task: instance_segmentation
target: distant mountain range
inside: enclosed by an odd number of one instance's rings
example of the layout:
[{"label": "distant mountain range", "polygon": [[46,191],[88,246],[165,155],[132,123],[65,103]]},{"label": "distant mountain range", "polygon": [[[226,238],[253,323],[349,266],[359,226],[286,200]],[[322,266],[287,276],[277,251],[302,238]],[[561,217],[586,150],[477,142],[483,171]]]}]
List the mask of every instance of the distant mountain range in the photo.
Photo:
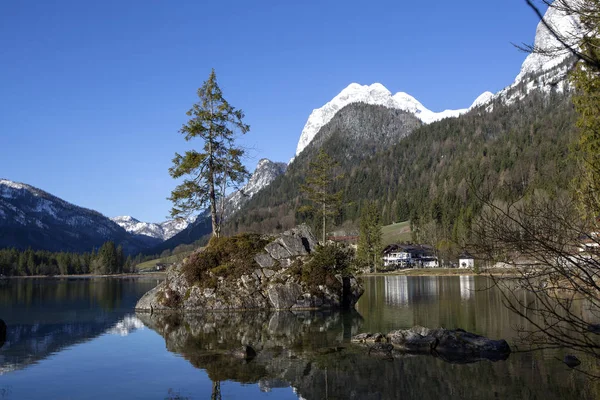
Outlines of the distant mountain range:
[{"label": "distant mountain range", "polygon": [[119,216],[117,217],[109,218],[128,232],[133,234],[146,236],[163,241],[167,240],[174,236],[178,233],[187,228],[190,223],[193,223],[196,218],[195,216],[186,219],[184,218],[172,220],[168,220],[161,223],[154,223],[142,222],[130,216]]},{"label": "distant mountain range", "polygon": [[33,186],[0,178],[0,248],[10,248],[25,249],[29,247],[42,250],[84,252],[99,248],[105,241],[112,240],[122,245],[125,251],[129,253],[134,253],[156,244],[156,240],[131,234],[109,219],[96,211],[76,206]]}]

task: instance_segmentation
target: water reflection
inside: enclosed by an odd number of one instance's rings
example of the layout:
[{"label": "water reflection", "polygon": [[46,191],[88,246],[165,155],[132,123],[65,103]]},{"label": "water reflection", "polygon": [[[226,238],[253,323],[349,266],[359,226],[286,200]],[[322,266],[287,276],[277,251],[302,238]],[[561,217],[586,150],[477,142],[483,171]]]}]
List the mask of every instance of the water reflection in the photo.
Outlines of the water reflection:
[{"label": "water reflection", "polygon": [[385,297],[388,304],[404,306],[408,304],[409,293],[408,292],[408,281],[406,276],[391,276],[385,280]]},{"label": "water reflection", "polygon": [[11,279],[0,288],[0,315],[5,323],[3,331],[0,323],[0,365],[0,375],[8,372],[25,368],[69,347],[92,339],[106,333],[126,334],[144,325],[138,320],[127,316],[131,311],[139,297],[156,284],[156,280],[96,279]]},{"label": "water reflection", "polygon": [[[349,343],[348,337],[364,330],[366,320],[357,313],[255,313],[222,313],[199,316],[185,315],[137,314],[138,318],[164,338],[168,350],[180,355],[196,368],[204,370],[213,382],[233,381],[245,384],[257,383],[262,390],[267,391],[273,388],[290,387],[303,399],[373,399],[474,398],[481,399],[504,398],[540,398],[551,399],[594,398],[597,388],[587,386],[585,378],[544,364],[544,359],[534,354],[520,354],[505,361],[492,362],[486,361],[465,365],[451,364],[430,356],[405,356],[390,360],[381,358],[363,347]],[[250,344],[256,351],[256,356],[248,358],[239,349]]]},{"label": "water reflection", "polygon": [[468,300],[472,296],[474,288],[474,276],[460,276],[460,290],[461,298],[465,300]]}]

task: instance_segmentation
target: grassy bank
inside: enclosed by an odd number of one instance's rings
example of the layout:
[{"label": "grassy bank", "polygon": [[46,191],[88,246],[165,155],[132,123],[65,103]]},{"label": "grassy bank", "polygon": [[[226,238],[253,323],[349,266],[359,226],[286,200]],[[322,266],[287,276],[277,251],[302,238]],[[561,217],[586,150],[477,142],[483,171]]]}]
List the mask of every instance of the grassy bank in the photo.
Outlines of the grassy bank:
[{"label": "grassy bank", "polygon": [[395,243],[408,242],[412,241],[412,237],[409,220],[403,222],[397,223],[385,226],[382,227],[382,242],[384,246]]}]

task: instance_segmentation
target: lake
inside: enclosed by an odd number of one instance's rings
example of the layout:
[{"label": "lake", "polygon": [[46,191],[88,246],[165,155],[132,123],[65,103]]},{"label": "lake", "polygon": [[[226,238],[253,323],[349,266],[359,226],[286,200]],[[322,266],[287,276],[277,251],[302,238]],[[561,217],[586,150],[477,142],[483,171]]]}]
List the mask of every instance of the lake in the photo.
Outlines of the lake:
[{"label": "lake", "polygon": [[[136,314],[133,307],[140,296],[159,282],[155,279],[17,279],[0,281],[0,316],[7,324],[7,338],[0,350],[0,399],[281,399],[587,399],[600,399],[599,384],[567,368],[560,360],[564,354],[556,351],[515,352],[505,361],[484,361],[462,364],[427,355],[390,359],[369,353],[366,348],[348,343],[351,336],[363,332],[383,332],[420,325],[427,327],[461,328],[496,339],[504,338],[513,346],[516,336],[515,328],[524,322],[503,307],[500,292],[485,289],[490,283],[485,277],[420,277],[388,276],[364,278],[365,292],[354,312],[279,312],[216,313],[203,316],[188,316]],[[241,351],[242,345],[250,345],[257,353],[251,358]]]}]

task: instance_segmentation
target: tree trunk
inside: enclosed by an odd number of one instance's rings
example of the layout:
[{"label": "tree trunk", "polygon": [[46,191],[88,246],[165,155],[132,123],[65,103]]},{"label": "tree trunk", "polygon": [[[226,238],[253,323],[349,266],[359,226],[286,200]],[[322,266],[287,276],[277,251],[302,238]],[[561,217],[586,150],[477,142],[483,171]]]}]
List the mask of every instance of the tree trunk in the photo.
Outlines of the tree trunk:
[{"label": "tree trunk", "polygon": [[322,231],[323,245],[325,245],[326,241],[326,220],[325,207],[325,203],[323,203],[323,216],[322,227]]},{"label": "tree trunk", "polygon": [[212,231],[213,236],[218,238],[220,235],[220,230],[219,225],[217,219],[217,212],[216,197],[214,184],[215,166],[214,168],[213,158],[212,139],[209,139],[209,149],[208,147],[209,158],[208,169],[209,167],[208,175],[209,193],[210,209],[211,213]]}]

